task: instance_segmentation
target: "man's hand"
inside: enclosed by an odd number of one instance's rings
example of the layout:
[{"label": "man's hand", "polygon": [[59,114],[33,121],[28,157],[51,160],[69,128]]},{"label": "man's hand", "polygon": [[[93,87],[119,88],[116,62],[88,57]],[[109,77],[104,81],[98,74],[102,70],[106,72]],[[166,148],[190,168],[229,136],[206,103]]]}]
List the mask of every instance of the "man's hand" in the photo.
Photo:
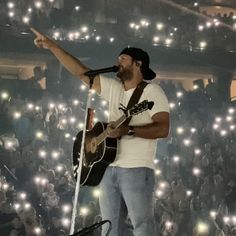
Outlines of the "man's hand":
[{"label": "man's hand", "polygon": [[39,48],[51,49],[54,46],[56,46],[56,43],[52,40],[42,34],[33,28],[30,28],[33,33],[35,34],[36,38],[34,40],[34,44]]},{"label": "man's hand", "polygon": [[113,138],[118,138],[124,135],[127,135],[128,134],[128,130],[129,130],[128,126],[123,126],[122,124],[119,128],[115,128],[114,126],[115,122],[110,122],[107,126],[106,132],[107,130],[108,137]]}]

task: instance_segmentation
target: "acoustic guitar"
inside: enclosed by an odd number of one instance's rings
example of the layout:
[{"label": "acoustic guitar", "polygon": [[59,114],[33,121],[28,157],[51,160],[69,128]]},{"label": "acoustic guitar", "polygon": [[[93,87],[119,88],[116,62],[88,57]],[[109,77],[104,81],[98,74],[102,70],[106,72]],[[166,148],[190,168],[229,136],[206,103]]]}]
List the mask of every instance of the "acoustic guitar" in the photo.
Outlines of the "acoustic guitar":
[{"label": "acoustic guitar", "polygon": [[[95,186],[99,184],[103,176],[108,165],[112,163],[115,160],[117,151],[117,139],[113,138],[109,138],[106,131],[107,123],[97,122],[91,130],[86,131],[85,135],[84,148],[84,153],[80,180],[80,185]],[[143,112],[147,110],[151,110],[155,102],[150,101],[145,100],[140,103],[135,105],[129,109],[120,108],[125,112],[114,124],[114,128],[118,128],[120,126],[130,117],[138,114]],[[73,156],[74,176],[77,180],[77,175],[81,154],[80,152],[82,143],[83,131],[80,131],[77,135],[73,147]]]}]

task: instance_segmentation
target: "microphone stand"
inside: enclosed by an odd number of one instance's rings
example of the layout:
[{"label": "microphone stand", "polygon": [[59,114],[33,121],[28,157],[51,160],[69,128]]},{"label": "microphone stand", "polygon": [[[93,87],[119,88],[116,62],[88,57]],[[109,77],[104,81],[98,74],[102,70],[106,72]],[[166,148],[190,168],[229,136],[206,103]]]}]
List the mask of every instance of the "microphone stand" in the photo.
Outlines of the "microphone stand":
[{"label": "microphone stand", "polygon": [[[92,232],[96,229],[102,226],[103,224],[108,223],[110,224],[111,222],[109,220],[105,220],[100,222],[95,223],[92,225],[88,227],[86,227],[78,232],[72,235],[68,235],[71,236],[81,236],[86,235],[91,232]],[[108,232],[109,234],[110,229],[110,227]],[[106,235],[108,235],[107,233]]]},{"label": "microphone stand", "polygon": [[77,179],[75,191],[75,195],[73,203],[72,217],[71,221],[70,234],[71,236],[74,232],[75,224],[75,220],[77,213],[77,204],[79,195],[80,185],[81,174],[83,161],[84,153],[85,140],[86,126],[88,119],[88,114],[89,108],[91,104],[92,92],[92,88],[94,80],[97,74],[88,75],[90,80],[89,83],[89,88],[87,96],[86,112],[85,114],[83,131],[81,147],[80,152],[79,167],[77,170]]}]

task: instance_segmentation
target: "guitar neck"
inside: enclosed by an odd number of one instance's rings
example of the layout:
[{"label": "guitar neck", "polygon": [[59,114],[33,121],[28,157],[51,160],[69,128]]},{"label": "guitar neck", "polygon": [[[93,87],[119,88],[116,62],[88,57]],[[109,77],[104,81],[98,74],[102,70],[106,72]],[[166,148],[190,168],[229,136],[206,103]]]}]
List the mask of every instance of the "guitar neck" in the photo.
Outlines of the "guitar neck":
[{"label": "guitar neck", "polygon": [[[105,129],[100,135],[96,137],[97,143],[98,146],[100,144],[108,137],[107,132]],[[116,121],[115,122],[113,126],[115,127],[113,128],[118,128],[126,119],[127,117],[124,115],[122,116]]]}]

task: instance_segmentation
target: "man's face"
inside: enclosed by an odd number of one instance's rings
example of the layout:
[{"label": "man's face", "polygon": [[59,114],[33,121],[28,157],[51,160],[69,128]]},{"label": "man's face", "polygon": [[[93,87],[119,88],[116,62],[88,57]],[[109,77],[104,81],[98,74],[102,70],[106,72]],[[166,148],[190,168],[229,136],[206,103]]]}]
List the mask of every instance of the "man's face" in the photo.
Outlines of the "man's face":
[{"label": "man's face", "polygon": [[118,65],[119,69],[117,73],[117,76],[121,81],[123,83],[126,81],[131,80],[133,76],[133,71],[134,61],[131,56],[125,54],[121,54],[118,58]]}]

